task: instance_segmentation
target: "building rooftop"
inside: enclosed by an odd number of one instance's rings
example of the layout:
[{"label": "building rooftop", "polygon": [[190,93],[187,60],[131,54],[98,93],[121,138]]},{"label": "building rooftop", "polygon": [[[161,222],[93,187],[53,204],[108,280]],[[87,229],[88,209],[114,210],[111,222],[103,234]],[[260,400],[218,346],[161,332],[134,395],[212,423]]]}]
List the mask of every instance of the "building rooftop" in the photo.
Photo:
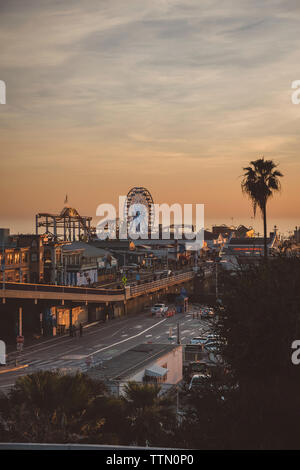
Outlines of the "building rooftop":
[{"label": "building rooftop", "polygon": [[216,235],[211,232],[207,230],[204,230],[204,239],[205,241],[212,240],[216,239],[217,237]]},{"label": "building rooftop", "polygon": [[[263,246],[264,244],[264,238],[262,237],[246,237],[244,238],[231,238],[230,242],[229,240],[229,245],[238,245],[257,246]],[[267,244],[269,244],[272,240],[269,238],[267,238]]]},{"label": "building rooftop", "polygon": [[78,241],[73,241],[75,242],[68,243],[63,245],[63,250],[65,251],[84,250],[85,256],[89,257],[98,258],[107,256],[111,256],[110,252],[101,248],[96,247],[87,243]]},{"label": "building rooftop", "polygon": [[95,239],[91,242],[93,247],[94,245],[95,247],[104,249],[108,248],[111,250],[126,249],[124,250],[129,249],[130,240],[121,240],[117,239],[111,240],[105,240]]},{"label": "building rooftop", "polygon": [[170,344],[144,343],[130,349],[111,359],[104,362],[104,366],[98,366],[89,370],[87,373],[92,379],[107,381],[112,380],[121,380],[148,366],[150,364],[162,356],[182,346],[177,344]]}]

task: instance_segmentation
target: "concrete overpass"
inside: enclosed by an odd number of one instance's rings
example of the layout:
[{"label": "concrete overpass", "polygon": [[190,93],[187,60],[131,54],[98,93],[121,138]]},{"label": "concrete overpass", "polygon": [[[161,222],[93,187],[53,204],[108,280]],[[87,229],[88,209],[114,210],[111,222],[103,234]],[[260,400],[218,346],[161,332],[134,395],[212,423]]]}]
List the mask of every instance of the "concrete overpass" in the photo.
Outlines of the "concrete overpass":
[{"label": "concrete overpass", "polygon": [[108,289],[94,288],[74,287],[50,285],[23,283],[2,283],[0,285],[0,298],[5,299],[17,299],[48,300],[67,300],[77,302],[100,302],[125,301],[125,293],[124,289]]},{"label": "concrete overpass", "polygon": [[35,301],[42,300],[47,300],[100,303],[113,302],[123,302],[133,298],[153,293],[167,288],[173,286],[181,284],[192,280],[195,274],[192,270],[184,273],[180,273],[169,277],[154,281],[146,282],[140,285],[130,285],[120,289],[95,288],[83,287],[75,287],[26,283],[0,282],[0,298],[4,304],[5,299],[26,300],[31,299]]}]

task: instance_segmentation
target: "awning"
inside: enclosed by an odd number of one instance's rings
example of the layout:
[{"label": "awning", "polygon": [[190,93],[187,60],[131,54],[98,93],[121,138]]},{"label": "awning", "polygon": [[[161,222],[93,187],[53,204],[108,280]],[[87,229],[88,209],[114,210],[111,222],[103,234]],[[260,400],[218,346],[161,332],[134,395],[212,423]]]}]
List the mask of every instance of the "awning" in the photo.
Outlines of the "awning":
[{"label": "awning", "polygon": [[168,369],[155,365],[154,365],[146,369],[145,370],[145,375],[153,377],[163,377],[167,374],[168,370]]}]

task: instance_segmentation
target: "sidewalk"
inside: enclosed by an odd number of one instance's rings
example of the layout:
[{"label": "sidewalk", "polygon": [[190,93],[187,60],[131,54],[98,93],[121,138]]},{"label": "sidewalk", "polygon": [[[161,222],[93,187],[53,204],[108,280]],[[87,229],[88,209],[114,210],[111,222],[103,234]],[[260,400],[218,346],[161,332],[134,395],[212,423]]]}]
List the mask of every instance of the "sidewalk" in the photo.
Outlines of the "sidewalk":
[{"label": "sidewalk", "polygon": [[[70,338],[69,330],[65,333],[60,335],[50,336],[41,336],[37,338],[30,337],[25,339],[25,344],[23,350],[24,352],[28,348],[32,348],[32,347],[51,342],[55,342],[63,339]],[[123,315],[111,318],[105,321],[101,320],[86,323],[83,327],[83,330],[87,330],[85,329],[100,327],[100,328],[108,326],[112,322],[120,322],[124,321],[130,317],[139,316],[139,314],[126,314],[128,315]],[[16,345],[12,343],[7,344],[7,356],[13,358],[18,353],[16,350]],[[1,365],[0,368],[1,371]]]},{"label": "sidewalk", "polygon": [[[70,336],[68,330],[66,333],[59,335],[58,334],[54,336],[42,336],[42,335],[35,337],[31,336],[25,338],[26,342],[26,347],[25,345],[24,349],[30,347],[57,340],[61,338],[65,338]],[[18,352],[16,350],[16,346],[14,343],[10,343],[8,344],[7,345],[7,354],[11,355]],[[83,325],[83,329],[85,329],[102,323],[101,321],[98,321],[89,323]]]}]

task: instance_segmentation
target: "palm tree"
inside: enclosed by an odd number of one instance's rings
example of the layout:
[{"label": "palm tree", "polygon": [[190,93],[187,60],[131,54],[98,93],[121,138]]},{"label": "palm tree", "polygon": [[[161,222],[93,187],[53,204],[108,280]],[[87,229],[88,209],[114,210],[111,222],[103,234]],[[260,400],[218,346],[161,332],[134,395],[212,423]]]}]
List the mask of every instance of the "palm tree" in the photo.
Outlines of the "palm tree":
[{"label": "palm tree", "polygon": [[127,407],[127,411],[130,424],[131,443],[135,445],[165,445],[171,443],[176,425],[176,415],[172,401],[168,396],[160,395],[161,387],[156,384],[129,382],[124,388],[124,400]]},{"label": "palm tree", "polygon": [[105,421],[102,413],[98,406],[98,402],[105,393],[104,383],[94,381],[85,375],[78,372],[73,375],[66,375],[57,371],[39,371],[19,378],[7,397],[0,397],[0,425],[4,423],[5,434],[8,440],[36,442],[80,442],[100,436]]},{"label": "palm tree", "polygon": [[250,166],[243,168],[244,172],[243,179],[241,185],[243,193],[247,194],[252,201],[254,217],[258,206],[262,214],[264,226],[264,256],[267,260],[267,236],[266,205],[269,198],[272,197],[273,193],[280,190],[281,186],[279,178],[284,175],[276,169],[278,165],[277,165],[271,160],[265,160],[263,157],[250,162]]}]

